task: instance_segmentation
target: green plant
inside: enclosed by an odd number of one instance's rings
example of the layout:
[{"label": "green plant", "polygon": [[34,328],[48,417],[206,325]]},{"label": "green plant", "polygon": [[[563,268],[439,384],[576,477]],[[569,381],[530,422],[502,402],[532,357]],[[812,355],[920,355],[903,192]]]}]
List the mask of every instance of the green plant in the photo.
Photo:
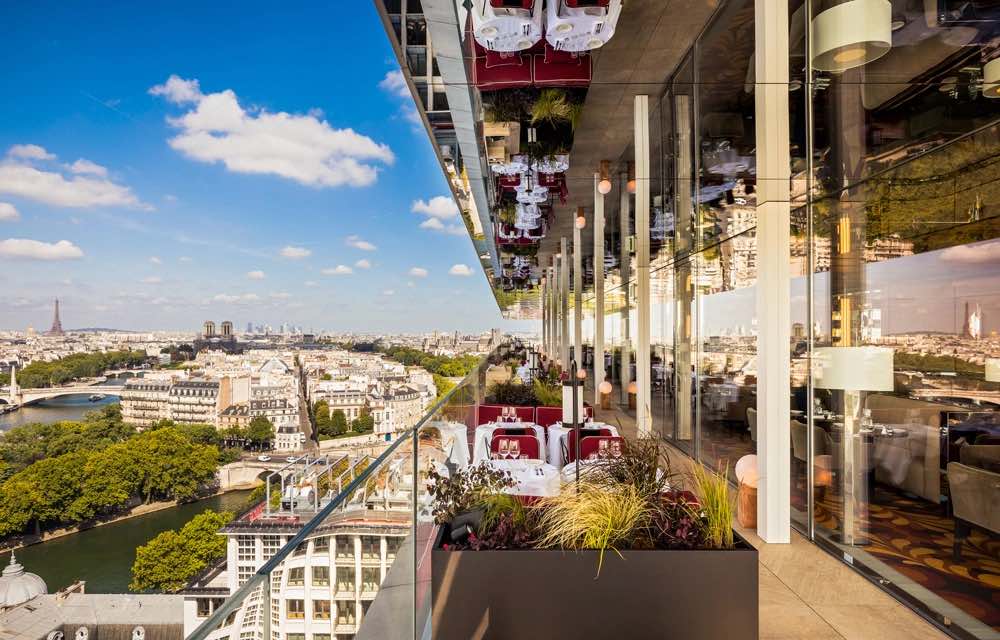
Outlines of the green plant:
[{"label": "green plant", "polygon": [[712,472],[702,465],[696,465],[693,472],[693,476],[700,505],[698,515],[704,519],[707,541],[713,548],[733,548],[733,503],[730,496],[729,485],[727,478],[728,472],[728,465],[719,473]]},{"label": "green plant", "polygon": [[514,482],[508,472],[496,470],[484,462],[463,470],[457,471],[448,477],[442,476],[433,470],[428,473],[428,489],[433,499],[432,513],[437,524],[449,523],[458,514],[480,507],[507,488],[513,486]]},{"label": "green plant", "polygon": [[531,124],[546,123],[553,125],[564,123],[571,123],[575,109],[564,90],[556,88],[550,88],[542,91],[531,106]]},{"label": "green plant", "polygon": [[512,224],[515,222],[517,217],[516,204],[508,201],[502,201],[497,206],[495,214],[498,220],[507,224]]},{"label": "green plant", "polygon": [[609,487],[620,485],[632,485],[640,495],[651,501],[657,501],[659,495],[667,491],[673,483],[675,477],[671,470],[669,458],[661,448],[659,439],[653,437],[637,439],[637,441],[624,441],[621,456],[604,460],[597,465],[588,477],[592,482]]},{"label": "green plant", "polygon": [[487,391],[487,404],[496,404],[518,406],[536,406],[538,402],[532,386],[526,385],[519,382],[497,382],[490,386]]},{"label": "green plant", "polygon": [[537,377],[533,382],[532,389],[538,405],[543,406],[560,406],[562,402],[561,387],[557,384],[548,382]]},{"label": "green plant", "polygon": [[646,529],[651,512],[650,502],[632,485],[607,486],[586,481],[579,484],[576,490],[567,490],[557,496],[546,498],[538,502],[536,506],[540,513],[538,523],[541,534],[537,543],[539,547],[577,550],[590,549],[599,550],[598,577],[603,564],[604,554],[609,548],[618,552],[618,546],[631,547],[637,533]]}]

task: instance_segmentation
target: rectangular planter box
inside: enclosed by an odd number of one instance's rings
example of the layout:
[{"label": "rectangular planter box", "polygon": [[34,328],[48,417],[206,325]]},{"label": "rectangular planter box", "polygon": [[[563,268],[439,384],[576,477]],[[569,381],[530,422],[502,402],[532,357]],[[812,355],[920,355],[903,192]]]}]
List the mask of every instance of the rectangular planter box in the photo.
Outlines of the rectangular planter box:
[{"label": "rectangular planter box", "polygon": [[623,640],[666,639],[689,640],[756,640],[758,636],[758,551],[737,535],[735,550],[640,550],[605,553],[601,574],[597,579],[598,551],[519,550],[501,551],[447,551],[439,548],[444,527],[432,552],[433,638],[437,640],[606,639]]}]

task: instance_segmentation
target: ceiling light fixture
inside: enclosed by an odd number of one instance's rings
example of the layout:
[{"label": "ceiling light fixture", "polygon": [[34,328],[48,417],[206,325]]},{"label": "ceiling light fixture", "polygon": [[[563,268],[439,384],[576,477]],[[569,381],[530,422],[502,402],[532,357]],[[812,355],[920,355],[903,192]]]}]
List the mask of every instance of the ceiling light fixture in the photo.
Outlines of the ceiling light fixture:
[{"label": "ceiling light fixture", "polygon": [[867,64],[887,54],[892,45],[892,6],[888,0],[851,0],[822,11],[812,22],[813,66],[820,71],[840,72]]},{"label": "ceiling light fixture", "polygon": [[597,188],[599,193],[603,195],[610,193],[612,186],[610,179],[610,171],[609,167],[610,163],[606,160],[602,160],[600,163],[600,179]]}]

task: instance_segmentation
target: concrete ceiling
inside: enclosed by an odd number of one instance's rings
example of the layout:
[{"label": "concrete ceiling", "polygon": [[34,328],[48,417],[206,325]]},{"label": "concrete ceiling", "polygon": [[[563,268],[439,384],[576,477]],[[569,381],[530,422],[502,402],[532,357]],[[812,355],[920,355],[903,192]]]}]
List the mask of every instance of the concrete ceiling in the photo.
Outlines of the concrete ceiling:
[{"label": "concrete ceiling", "polygon": [[[646,94],[651,97],[650,112],[665,89],[667,81],[719,4],[719,0],[628,0],[622,12],[614,37],[593,55],[593,79],[586,98],[581,120],[575,132],[567,177],[569,192],[567,204],[554,206],[554,224],[542,242],[538,255],[540,266],[551,265],[551,256],[559,252],[560,237],[565,236],[572,245],[573,223],[577,207],[584,207],[589,221],[593,208],[593,177],[603,159],[612,161],[612,174],[625,169],[615,162],[630,150],[634,139],[633,122],[634,96]],[[613,190],[606,198],[606,214],[618,211],[618,179],[612,175]],[[584,234],[585,255],[591,255],[593,246],[592,228],[589,224]]]}]

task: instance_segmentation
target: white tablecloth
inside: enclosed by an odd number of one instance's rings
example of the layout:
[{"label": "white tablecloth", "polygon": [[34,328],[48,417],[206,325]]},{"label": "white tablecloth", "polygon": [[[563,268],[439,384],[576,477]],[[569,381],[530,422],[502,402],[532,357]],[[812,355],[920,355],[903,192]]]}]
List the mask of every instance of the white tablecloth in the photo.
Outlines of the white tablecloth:
[{"label": "white tablecloth", "polygon": [[488,463],[492,468],[509,472],[517,484],[504,491],[514,495],[542,496],[547,497],[558,495],[561,488],[561,481],[558,469],[550,464],[545,464],[540,461],[512,460],[492,460]]},{"label": "white tablecloth", "polygon": [[460,469],[466,468],[470,462],[467,425],[457,422],[442,422],[429,425],[438,428],[442,437],[442,447],[450,462]]},{"label": "white tablecloth", "polygon": [[495,430],[499,428],[508,428],[534,430],[535,434],[539,441],[539,450],[544,457],[545,445],[545,428],[530,422],[495,422],[482,425],[476,428],[473,451],[473,462],[477,463],[490,458],[490,444]]},{"label": "white tablecloth", "polygon": [[[548,432],[548,452],[547,457],[548,463],[559,469],[563,466],[562,459],[562,448],[568,433],[571,429],[565,427],[560,423],[549,427]],[[592,429],[605,428],[610,429],[612,436],[618,436],[619,434],[615,426],[604,423],[596,422],[584,423],[583,429]]]}]

